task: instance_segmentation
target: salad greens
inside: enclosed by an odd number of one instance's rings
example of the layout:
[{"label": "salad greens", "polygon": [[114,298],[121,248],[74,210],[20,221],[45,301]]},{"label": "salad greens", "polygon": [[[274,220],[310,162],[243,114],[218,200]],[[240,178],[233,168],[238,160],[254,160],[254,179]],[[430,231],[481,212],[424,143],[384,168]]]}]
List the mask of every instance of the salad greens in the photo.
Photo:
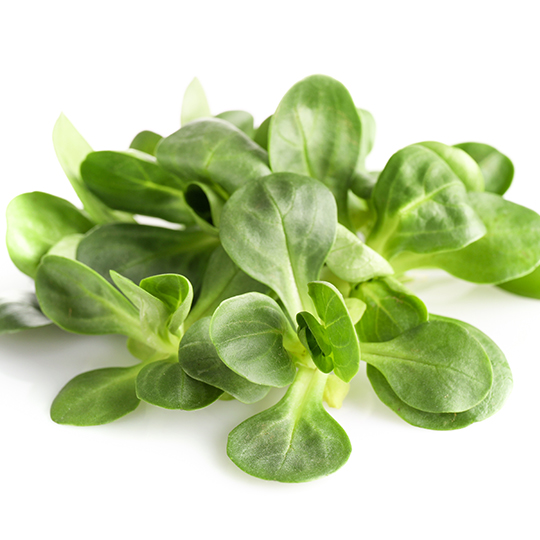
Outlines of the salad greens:
[{"label": "salad greens", "polygon": [[[305,482],[335,472],[346,462],[352,450],[348,436],[323,405],[339,409],[364,362],[370,383],[381,401],[411,425],[434,430],[454,430],[485,419],[500,410],[512,389],[512,373],[503,353],[489,337],[467,323],[429,313],[423,302],[402,284],[404,272],[416,268],[438,268],[467,281],[495,285],[519,295],[540,299],[540,215],[503,198],[514,177],[511,160],[492,146],[470,141],[452,146],[433,141],[417,142],[395,152],[381,172],[369,170],[367,160],[375,141],[376,124],[370,112],[357,107],[345,86],[330,77],[315,75],[294,84],[272,114],[256,127],[252,114],[237,109],[213,115],[200,82],[195,79],[187,89],[181,109],[181,129],[165,137],[148,130],[137,133],[126,150],[94,152],[63,114],[54,127],[53,140],[57,156],[81,203],[81,209],[56,196],[40,192],[21,194],[8,205],[7,249],[15,266],[35,280],[35,293],[0,298],[0,334],[53,324],[74,334],[122,334],[135,361],[131,367],[106,367],[78,375],[62,388],[51,406],[51,419],[60,424],[83,426],[109,423],[135,410],[141,401],[164,408],[191,411],[234,399],[249,406],[282,388],[283,397],[231,430],[226,453],[239,468],[256,477],[284,482]],[[144,224],[144,215],[166,221],[160,226]]]}]

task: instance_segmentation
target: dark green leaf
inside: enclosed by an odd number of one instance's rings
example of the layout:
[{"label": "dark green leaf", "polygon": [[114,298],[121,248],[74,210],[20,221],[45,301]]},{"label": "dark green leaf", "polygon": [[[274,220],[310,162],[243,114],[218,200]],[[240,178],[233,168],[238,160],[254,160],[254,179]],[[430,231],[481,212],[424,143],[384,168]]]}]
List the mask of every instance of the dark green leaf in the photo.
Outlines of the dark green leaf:
[{"label": "dark green leaf", "polygon": [[324,327],[317,320],[310,312],[301,312],[297,314],[298,336],[302,344],[308,351],[314,363],[321,372],[326,373],[330,373],[334,367],[333,359],[331,355],[332,347],[328,342]]},{"label": "dark green leaf", "polygon": [[283,345],[284,336],[294,333],[286,317],[276,302],[267,296],[253,292],[231,298],[222,302],[213,315],[210,330],[211,338],[220,357],[227,366],[239,375],[256,384],[275,387],[284,387],[293,381],[296,370],[293,360]]},{"label": "dark green leaf", "polygon": [[255,384],[242,377],[226,366],[220,358],[210,338],[210,316],[198,321],[190,327],[182,339],[179,351],[179,361],[182,368],[190,377],[210,385],[221,389],[240,401],[246,403],[251,403],[261,400],[268,392],[271,387]]},{"label": "dark green leaf", "polygon": [[99,425],[111,422],[135,410],[139,404],[135,389],[135,379],[140,366],[126,368],[105,368],[84,373],[79,375],[66,384],[54,400],[51,407],[51,419],[57,423],[80,426],[86,426]]},{"label": "dark green leaf", "polygon": [[198,182],[191,182],[186,188],[184,195],[187,205],[190,209],[195,222],[206,232],[217,235],[220,221],[221,211],[225,201],[212,188],[205,184]]},{"label": "dark green leaf", "polygon": [[478,164],[483,175],[485,184],[485,190],[502,195],[507,191],[512,182],[514,174],[514,167],[512,161],[506,156],[491,146],[480,143],[469,142],[454,145],[469,154]]},{"label": "dark green leaf", "polygon": [[234,429],[229,435],[227,450],[228,456],[238,467],[249,474],[263,479],[284,482],[305,482],[333,473],[346,463],[351,451],[350,442],[345,432],[333,418],[327,413],[322,404],[322,397],[326,382],[327,376],[316,370],[301,368],[296,379],[280,402],[271,408],[248,419]]},{"label": "dark green leaf", "polygon": [[18,269],[31,277],[35,277],[36,271],[42,257],[63,238],[69,235],[86,232],[94,225],[78,209],[66,200],[41,192],[33,192],[20,195],[11,201],[6,210],[7,224],[6,242],[10,257]]},{"label": "dark green leaf", "polygon": [[158,144],[163,138],[162,136],[154,132],[150,131],[142,131],[136,135],[130,144],[130,148],[143,152],[150,155],[155,156],[156,148]]},{"label": "dark green leaf", "polygon": [[289,173],[277,173],[249,183],[232,196],[223,209],[220,233],[222,244],[233,261],[248,275],[272,288],[284,303],[292,321],[303,308],[311,312],[311,301],[307,292],[307,284],[318,279],[321,268],[334,242],[336,231],[336,205],[331,193],[320,183],[307,177]]},{"label": "dark green leaf", "polygon": [[348,225],[347,196],[350,179],[357,163],[361,137],[361,125],[358,113],[348,91],[341,83],[327,76],[315,75],[304,79],[290,89],[281,101],[272,119],[269,137],[269,155],[272,171],[298,173],[318,179],[327,185],[336,198],[341,223]]},{"label": "dark green leaf", "polygon": [[20,293],[11,297],[0,297],[0,334],[13,333],[27,329],[39,327],[51,324],[50,320],[44,316],[40,309],[36,298],[33,293]]}]

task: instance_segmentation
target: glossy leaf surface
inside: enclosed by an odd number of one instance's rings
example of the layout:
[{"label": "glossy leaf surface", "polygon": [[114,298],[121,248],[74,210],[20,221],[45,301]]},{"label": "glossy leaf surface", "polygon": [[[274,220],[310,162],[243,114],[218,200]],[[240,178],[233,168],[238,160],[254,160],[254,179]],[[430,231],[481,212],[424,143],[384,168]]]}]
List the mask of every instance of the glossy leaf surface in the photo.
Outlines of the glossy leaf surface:
[{"label": "glossy leaf surface", "polygon": [[229,434],[227,454],[238,467],[249,474],[263,479],[284,482],[305,482],[333,473],[346,463],[351,451],[350,442],[345,432],[333,418],[327,413],[322,404],[322,397],[327,377],[318,371],[301,368],[296,379],[280,402],[271,408],[248,419],[238,426]]},{"label": "glossy leaf surface", "polygon": [[80,374],[66,384],[59,393],[53,402],[51,408],[51,419],[57,423],[81,426],[88,426],[104,424],[118,419],[136,409],[139,403],[135,390],[135,379],[139,366],[127,368],[104,368]]},{"label": "glossy leaf surface", "polygon": [[455,145],[458,148],[464,151],[472,157],[478,164],[483,175],[485,184],[485,190],[496,194],[503,195],[508,189],[512,182],[514,174],[514,167],[512,161],[506,156],[491,146],[483,143],[468,142]]},{"label": "glossy leaf surface", "polygon": [[327,76],[315,75],[304,79],[292,87],[282,99],[272,119],[269,137],[269,155],[272,171],[277,172],[291,172],[313,177],[325,183],[335,196],[339,210],[340,222],[347,224],[347,194],[350,178],[357,164],[361,134],[361,126],[358,114],[349,92],[341,83]]},{"label": "glossy leaf surface", "polygon": [[456,324],[439,321],[428,321],[408,331],[391,340],[381,343],[362,343],[362,359],[382,372],[395,393],[410,406],[429,412],[462,412],[479,404],[487,395],[492,385],[493,375],[490,361],[481,345],[463,328]]},{"label": "glossy leaf surface", "polygon": [[218,188],[221,195],[231,194],[243,184],[269,173],[267,153],[244,133],[228,122],[215,118],[192,122],[163,140],[157,150],[157,160],[162,167],[186,181],[199,181]]},{"label": "glossy leaf surface", "polygon": [[184,197],[185,183],[159,166],[150,156],[136,151],[124,152],[101,151],[89,153],[81,165],[81,176],[86,186],[101,200],[112,208],[138,214],[156,217],[176,223],[192,223],[193,219]]},{"label": "glossy leaf surface", "polygon": [[289,322],[276,302],[267,296],[257,293],[249,293],[231,298],[222,302],[212,317],[210,332],[211,338],[220,357],[227,366],[239,375],[256,384],[277,387],[286,386],[294,380],[296,370],[293,360],[283,345],[284,337],[292,332]]},{"label": "glossy leaf surface", "polygon": [[10,258],[20,271],[34,278],[42,257],[65,236],[87,232],[94,224],[79,210],[66,200],[41,192],[33,192],[20,195],[11,201],[6,210],[7,226],[6,242]]},{"label": "glossy leaf surface", "polygon": [[307,292],[307,284],[318,279],[321,268],[334,242],[336,231],[336,204],[331,194],[321,183],[306,177],[289,173],[279,173],[248,183],[231,197],[223,209],[220,234],[223,247],[234,262],[251,277],[273,289],[284,303],[291,319],[295,319],[297,313],[312,305]]},{"label": "glossy leaf surface", "polygon": [[251,403],[261,400],[268,392],[271,387],[254,384],[236,373],[224,364],[217,352],[215,347],[210,338],[210,316],[198,321],[190,327],[181,340],[179,352],[179,361],[182,368],[190,377],[220,389],[226,392],[243,403]]}]

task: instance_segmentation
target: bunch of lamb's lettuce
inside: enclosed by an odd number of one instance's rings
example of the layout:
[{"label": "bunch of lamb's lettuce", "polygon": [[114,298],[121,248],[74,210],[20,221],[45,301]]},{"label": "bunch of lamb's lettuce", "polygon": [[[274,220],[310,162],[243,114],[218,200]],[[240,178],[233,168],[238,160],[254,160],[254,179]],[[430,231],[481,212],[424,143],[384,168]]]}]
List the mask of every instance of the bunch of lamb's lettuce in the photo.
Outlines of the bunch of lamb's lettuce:
[{"label": "bunch of lamb's lettuce", "polygon": [[[123,334],[129,350],[141,362],[129,368],[109,367],[78,375],[61,390],[51,407],[52,420],[62,424],[95,425],[112,421],[134,410],[141,400],[170,409],[195,410],[221,399],[236,399],[248,405],[261,399],[273,388],[289,388],[275,406],[246,420],[230,433],[227,450],[231,460],[248,473],[266,479],[297,483],[329,474],[345,464],[352,448],[345,432],[323,407],[323,403],[339,408],[363,360],[376,395],[406,421],[416,426],[439,430],[458,429],[487,418],[501,408],[512,387],[512,376],[503,353],[486,335],[464,322],[429,314],[421,300],[404,287],[399,278],[407,270],[419,267],[439,267],[464,280],[498,285],[518,294],[540,298],[540,215],[502,198],[513,178],[511,160],[490,146],[473,142],[450,146],[432,141],[414,144],[396,152],[380,174],[366,170],[365,160],[374,143],[375,124],[370,113],[356,107],[344,85],[326,76],[311,76],[294,85],[271,116],[255,130],[251,114],[233,110],[212,117],[198,80],[188,87],[182,110],[182,128],[166,138],[146,130],[137,135],[126,152],[93,151],[63,115],[58,119],[53,136],[58,157],[84,208],[40,191],[19,195],[8,207],[7,247],[15,266],[36,280],[36,294],[0,302],[0,332],[11,332],[52,323],[66,330],[84,334]],[[138,215],[158,217],[171,223],[167,228],[139,224]]]}]

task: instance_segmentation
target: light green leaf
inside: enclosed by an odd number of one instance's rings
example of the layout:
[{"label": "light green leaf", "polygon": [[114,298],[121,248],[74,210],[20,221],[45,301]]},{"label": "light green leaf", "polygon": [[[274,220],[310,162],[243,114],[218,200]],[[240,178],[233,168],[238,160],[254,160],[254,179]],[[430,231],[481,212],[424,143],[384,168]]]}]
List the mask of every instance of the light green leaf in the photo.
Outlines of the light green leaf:
[{"label": "light green leaf", "polygon": [[135,410],[139,404],[135,389],[135,379],[140,366],[136,366],[128,368],[105,368],[84,373],[77,376],[65,385],[53,402],[51,408],[51,419],[57,423],[80,426],[86,426],[99,425],[111,422]]},{"label": "light green leaf", "polygon": [[271,115],[266,118],[256,130],[253,139],[259,146],[265,150],[269,149],[268,148],[268,140],[269,130],[271,122],[273,116]]},{"label": "light green leaf", "polygon": [[267,296],[252,292],[223,301],[213,315],[210,330],[211,339],[220,357],[229,368],[239,375],[256,384],[275,387],[284,387],[294,380],[296,369],[293,360],[282,344],[286,334],[294,334],[286,317],[276,302]]},{"label": "light green leaf", "polygon": [[181,116],[181,126],[198,119],[212,116],[211,115],[209,106],[203,87],[197,78],[194,78],[188,86],[186,90],[183,98]]},{"label": "light green leaf", "polygon": [[154,132],[150,131],[142,131],[136,135],[130,144],[129,148],[143,152],[150,155],[155,156],[156,148],[158,144],[163,138],[162,136]]},{"label": "light green leaf", "polygon": [[338,223],[336,238],[331,250],[325,263],[336,276],[350,283],[357,283],[369,280],[378,277],[382,277],[390,275],[394,272],[391,265],[382,257],[376,252],[367,246],[353,233]]},{"label": "light green leaf", "polygon": [[269,391],[271,387],[254,384],[236,373],[226,366],[220,358],[210,337],[210,317],[205,317],[191,326],[182,339],[179,351],[179,361],[182,368],[190,377],[225,391],[233,397],[244,403],[253,403],[263,398]]},{"label": "light green leaf", "polygon": [[253,116],[249,113],[245,111],[239,110],[232,110],[230,111],[226,111],[216,115],[216,119],[217,118],[224,120],[232,124],[252,139],[255,135],[254,122]]},{"label": "light green leaf", "polygon": [[297,313],[305,309],[311,311],[311,301],[307,292],[307,284],[318,279],[323,264],[334,242],[336,231],[336,204],[331,194],[321,183],[306,177],[289,173],[277,173],[249,183],[235,193],[223,208],[220,232],[222,244],[230,257],[246,274],[272,288],[279,296],[285,305],[291,320],[295,319]]},{"label": "light green leaf", "polygon": [[350,441],[341,426],[327,413],[322,404],[322,397],[326,382],[327,376],[316,370],[301,368],[294,382],[280,402],[271,408],[248,419],[234,429],[229,435],[227,453],[231,460],[241,469],[249,474],[263,479],[284,482],[305,482],[333,473],[346,463],[351,451]]},{"label": "light green leaf", "polygon": [[347,89],[339,82],[329,77],[321,75],[315,75],[306,78],[293,86],[282,99],[272,119],[269,136],[269,158],[273,172],[293,172],[321,180],[332,192],[336,198],[340,222],[348,226],[347,195],[350,179],[358,160],[361,136],[361,125],[358,113]]},{"label": "light green leaf", "polygon": [[86,232],[93,227],[93,223],[85,217],[83,213],[66,200],[41,192],[33,192],[20,195],[11,201],[6,210],[7,224],[6,244],[10,257],[19,270],[34,278],[39,264],[44,255],[63,238],[69,235]]},{"label": "light green leaf", "polygon": [[522,296],[531,298],[540,299],[540,267],[538,267],[530,273],[522,277],[502,283],[498,284],[499,287],[509,292]]},{"label": "light green leaf", "polygon": [[67,258],[76,260],[77,249],[79,244],[84,237],[84,234],[71,234],[63,238],[55,244],[48,250],[47,255],[55,255]]}]

